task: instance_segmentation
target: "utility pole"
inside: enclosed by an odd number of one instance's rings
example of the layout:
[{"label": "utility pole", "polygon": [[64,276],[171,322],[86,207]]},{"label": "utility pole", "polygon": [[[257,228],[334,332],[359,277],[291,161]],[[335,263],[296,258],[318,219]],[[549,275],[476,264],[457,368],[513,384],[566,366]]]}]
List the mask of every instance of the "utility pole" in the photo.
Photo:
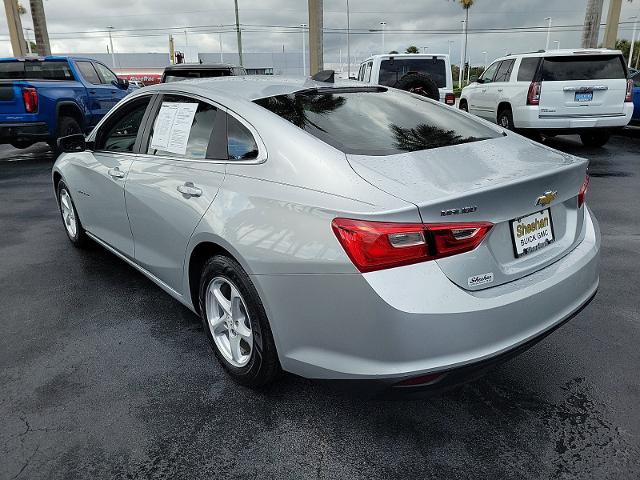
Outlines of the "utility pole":
[{"label": "utility pole", "polygon": [[582,48],[596,48],[597,46],[599,34],[599,30],[601,19],[604,0],[588,0],[587,8],[586,10],[581,44]]},{"label": "utility pole", "polygon": [[309,39],[310,73],[312,76],[324,69],[323,60],[323,0],[308,0],[309,23]]},{"label": "utility pole", "polygon": [[109,38],[110,46],[112,61],[112,66],[115,70],[116,66],[115,54],[114,50],[112,38],[112,30],[115,28],[112,26],[107,26]]},{"label": "utility pole", "polygon": [[234,0],[235,4],[235,11],[236,29],[237,37],[238,51],[240,67],[244,65],[243,60],[242,43],[242,39],[239,19],[238,0]]},{"label": "utility pole", "polygon": [[223,52],[222,33],[222,25],[220,25],[219,38],[219,49],[220,59],[220,63],[224,63],[223,60]]},{"label": "utility pole", "polygon": [[174,64],[175,62],[175,49],[173,36],[169,33],[169,50],[170,60],[170,64]]},{"label": "utility pole", "polygon": [[301,23],[302,31],[302,64],[303,76],[306,76],[306,53],[305,30],[307,26],[308,25],[303,23],[302,25]]},{"label": "utility pole", "polygon": [[462,20],[462,28],[461,51],[461,56],[459,72],[458,80],[459,80],[458,84],[458,88],[462,88],[462,83],[464,74],[465,62],[465,57],[464,59],[465,54],[463,44],[464,44],[466,23],[465,20]]},{"label": "utility pole", "polygon": [[51,55],[51,51],[48,34],[45,14],[42,0],[30,0],[30,6],[36,43],[37,49],[37,53],[41,56],[46,56]]},{"label": "utility pole", "polygon": [[4,0],[6,14],[9,30],[9,34],[14,57],[23,57],[26,55],[25,42],[23,30],[18,8],[17,0]]},{"label": "utility pole", "polygon": [[620,16],[622,0],[610,0],[606,25],[603,44],[604,48],[614,49],[617,38],[619,19],[620,21]]},{"label": "utility pole", "polygon": [[348,78],[351,78],[351,66],[350,43],[350,19],[349,4],[349,0],[346,0],[347,16],[347,52],[348,74]]}]

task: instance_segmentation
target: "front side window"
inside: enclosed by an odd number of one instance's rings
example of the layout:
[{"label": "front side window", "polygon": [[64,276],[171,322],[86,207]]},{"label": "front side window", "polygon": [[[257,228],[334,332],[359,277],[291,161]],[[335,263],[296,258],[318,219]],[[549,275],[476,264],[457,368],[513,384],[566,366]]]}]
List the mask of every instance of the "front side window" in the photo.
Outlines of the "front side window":
[{"label": "front side window", "polygon": [[148,144],[147,153],[151,155],[167,156],[191,159],[202,159],[209,158],[207,153],[215,128],[220,128],[216,121],[218,110],[215,106],[192,98],[176,95],[164,95],[159,109],[154,120]]},{"label": "front side window", "polygon": [[102,82],[97,73],[92,63],[87,61],[77,61],[76,64],[81,74],[86,81],[92,84],[96,85],[100,85]]},{"label": "front side window", "polygon": [[542,81],[564,81],[610,79],[626,79],[626,71],[623,58],[619,55],[575,55],[573,56],[552,56],[544,58],[542,66]]},{"label": "front side window", "polygon": [[501,62],[497,70],[496,75],[493,82],[508,82],[510,78],[513,65],[515,62],[514,58],[510,60],[505,60]]},{"label": "front side window", "polygon": [[483,83],[489,83],[493,81],[493,78],[499,65],[502,62],[495,62],[486,69],[481,76],[480,79],[483,80]]},{"label": "front side window", "polygon": [[138,135],[144,115],[151,98],[150,95],[146,97],[129,102],[121,107],[109,117],[96,136],[96,149],[114,152],[133,152],[134,145]]},{"label": "front side window", "polygon": [[326,89],[264,98],[255,102],[344,153],[362,155],[389,155],[435,148],[482,140],[499,136],[498,132],[443,105],[435,105],[429,101],[406,93],[388,90],[367,89],[363,88]]},{"label": "front side window", "polygon": [[227,132],[228,158],[234,160],[245,160],[258,158],[258,147],[254,138],[250,131],[238,120],[229,114],[227,120]]},{"label": "front side window", "polygon": [[379,85],[393,86],[405,75],[411,72],[416,72],[431,77],[439,88],[446,87],[446,65],[444,59],[436,57],[426,58],[412,58],[400,57],[381,61],[380,67],[379,80]]},{"label": "front side window", "polygon": [[95,63],[95,66],[102,80],[102,84],[110,84],[117,83],[117,78],[115,74],[105,66],[99,63]]}]

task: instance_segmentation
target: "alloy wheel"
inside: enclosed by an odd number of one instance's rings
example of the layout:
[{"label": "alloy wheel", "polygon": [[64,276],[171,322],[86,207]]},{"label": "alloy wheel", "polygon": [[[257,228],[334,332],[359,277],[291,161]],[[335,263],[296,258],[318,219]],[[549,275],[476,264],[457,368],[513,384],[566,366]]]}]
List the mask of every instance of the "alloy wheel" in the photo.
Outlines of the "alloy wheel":
[{"label": "alloy wheel", "polygon": [[60,203],[61,213],[65,227],[70,237],[75,239],[77,234],[78,228],[76,217],[71,198],[67,190],[64,188],[60,190]]},{"label": "alloy wheel", "polygon": [[244,367],[250,360],[254,345],[250,319],[248,313],[244,299],[234,284],[226,278],[218,276],[212,279],[207,288],[206,295],[206,315],[208,325],[216,346],[227,362],[236,367]]}]

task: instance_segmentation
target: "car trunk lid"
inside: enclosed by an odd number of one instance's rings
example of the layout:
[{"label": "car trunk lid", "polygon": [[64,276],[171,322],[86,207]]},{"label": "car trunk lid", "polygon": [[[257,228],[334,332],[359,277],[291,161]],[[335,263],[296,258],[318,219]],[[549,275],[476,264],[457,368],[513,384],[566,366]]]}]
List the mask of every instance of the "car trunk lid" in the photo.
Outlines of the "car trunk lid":
[{"label": "car trunk lid", "polygon": [[[439,266],[451,281],[466,289],[475,290],[502,284],[529,274],[557,260],[570,251],[579,241],[583,215],[577,204],[577,194],[585,178],[587,161],[511,135],[504,137],[466,144],[385,156],[370,156],[348,155],[348,159],[354,170],[366,180],[384,191],[416,205],[424,223],[473,222],[489,221],[495,225],[480,246],[473,251],[437,260]],[[516,255],[516,237],[511,222],[547,209],[549,211],[554,240],[544,247],[521,256]],[[551,191],[556,196],[548,204],[540,205],[538,199]],[[484,282],[475,281],[474,277],[486,278]]]}]

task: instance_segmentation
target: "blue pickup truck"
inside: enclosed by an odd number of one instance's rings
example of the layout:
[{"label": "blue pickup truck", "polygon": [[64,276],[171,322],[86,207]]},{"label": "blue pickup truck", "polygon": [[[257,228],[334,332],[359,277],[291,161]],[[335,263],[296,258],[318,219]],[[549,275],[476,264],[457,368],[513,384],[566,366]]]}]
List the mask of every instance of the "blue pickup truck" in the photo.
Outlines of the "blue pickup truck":
[{"label": "blue pickup truck", "polygon": [[38,142],[47,142],[55,152],[57,138],[76,133],[88,133],[108,111],[128,93],[128,81],[119,78],[105,65],[92,59],[60,56],[26,58],[0,58],[0,144],[10,144],[17,148],[24,148]]}]

